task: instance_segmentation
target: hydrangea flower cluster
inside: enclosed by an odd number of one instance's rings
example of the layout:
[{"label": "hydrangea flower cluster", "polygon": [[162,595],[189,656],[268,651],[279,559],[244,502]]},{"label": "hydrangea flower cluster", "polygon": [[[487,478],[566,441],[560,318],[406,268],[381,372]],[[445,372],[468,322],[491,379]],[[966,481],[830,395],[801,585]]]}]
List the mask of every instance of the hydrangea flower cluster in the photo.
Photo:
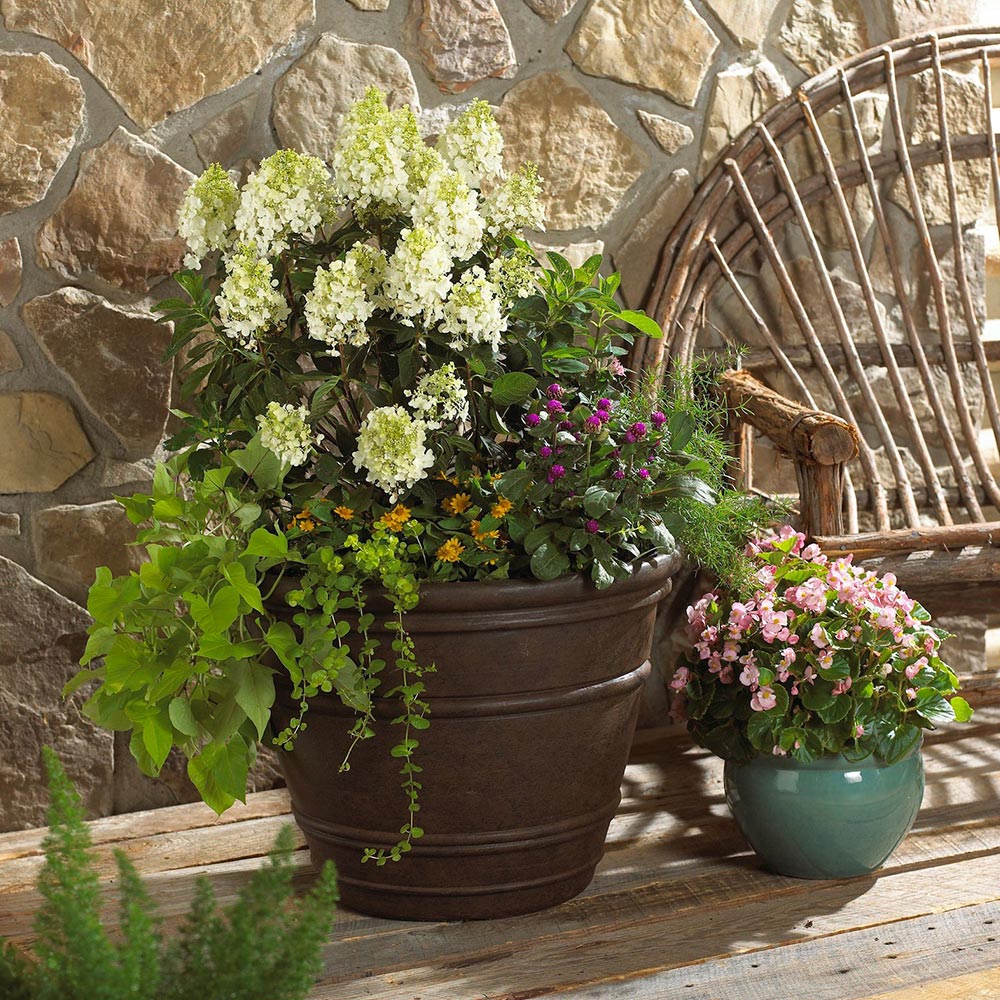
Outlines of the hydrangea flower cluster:
[{"label": "hydrangea flower cluster", "polygon": [[344,259],[332,261],[328,266],[317,268],[312,288],[305,301],[304,313],[310,336],[330,345],[330,356],[339,355],[339,345],[345,342],[355,347],[364,346],[370,339],[366,324],[376,309],[374,290],[385,270],[386,263],[383,253],[371,247],[359,245],[347,253]]},{"label": "hydrangea flower cluster", "polygon": [[395,249],[388,261],[383,280],[383,293],[395,313],[409,325],[413,325],[414,318],[422,316],[425,322],[434,323],[442,318],[444,300],[451,288],[450,271],[451,259],[444,244],[435,239],[425,228],[403,229]]},{"label": "hydrangea flower cluster", "polygon": [[234,224],[242,242],[255,245],[261,256],[270,256],[287,249],[292,235],[312,239],[321,226],[334,220],[340,208],[327,168],[320,159],[288,149],[282,149],[265,159],[244,185]]},{"label": "hydrangea flower cluster", "polygon": [[495,351],[499,348],[502,334],[507,329],[507,320],[504,309],[506,301],[498,285],[490,280],[482,268],[472,267],[453,285],[443,306],[443,321],[440,329],[452,337],[451,346],[458,351],[470,343],[488,343]]},{"label": "hydrangea flower cluster", "polygon": [[414,417],[403,407],[396,405],[377,408],[368,413],[362,424],[353,461],[355,469],[365,472],[367,480],[389,494],[391,502],[395,503],[399,495],[427,475],[434,462],[434,454],[425,446],[427,426],[423,421]]},{"label": "hydrangea flower cluster", "polygon": [[410,407],[430,430],[438,429],[445,425],[462,423],[469,418],[468,392],[465,385],[457,373],[454,362],[447,362],[440,367],[421,376],[414,391],[407,391]]},{"label": "hydrangea flower cluster", "polygon": [[876,752],[889,761],[899,759],[918,745],[921,731],[941,721],[967,719],[972,712],[964,700],[954,696],[958,679],[939,657],[941,642],[948,634],[929,625],[930,614],[898,587],[896,577],[855,566],[851,556],[830,559],[787,524],[778,531],[750,543],[747,553],[756,566],[756,590],[742,599],[714,592],[706,593],[686,612],[694,652],[676,671],[671,686],[685,694],[692,732],[710,749],[727,757],[744,757],[758,751],[810,760],[823,754],[844,753],[858,759]]},{"label": "hydrangea flower cluster", "polygon": [[269,261],[258,256],[252,247],[241,247],[226,260],[227,276],[223,282],[217,300],[220,320],[227,335],[245,346],[252,346],[259,336],[274,325],[282,323],[288,317],[290,309],[283,294],[278,289],[278,282]]},{"label": "hydrangea flower cluster", "polygon": [[225,170],[218,163],[214,163],[188,188],[178,216],[178,232],[191,249],[184,259],[185,267],[197,267],[206,255],[214,251],[225,251],[232,245],[234,237],[233,228],[236,214],[240,201],[240,195],[236,184]]},{"label": "hydrangea flower cluster", "polygon": [[540,202],[541,186],[536,165],[526,163],[495,188],[487,196],[482,209],[486,218],[486,230],[491,236],[498,237],[507,232],[515,232],[523,228],[529,228],[544,231],[544,211]]},{"label": "hydrangea flower cluster", "polygon": [[437,150],[469,187],[479,189],[484,180],[491,180],[501,175],[503,170],[503,137],[487,102],[477,99],[440,137],[437,144]]},{"label": "hydrangea flower cluster", "polygon": [[308,423],[308,411],[305,406],[296,406],[271,401],[267,406],[266,413],[257,417],[260,435],[261,444],[275,455],[282,462],[292,466],[303,465],[308,459],[314,445],[322,441],[322,435],[315,439]]},{"label": "hydrangea flower cluster", "polygon": [[354,203],[362,214],[377,208],[407,210],[411,207],[413,197],[410,186],[409,160],[424,147],[413,111],[407,106],[395,112],[389,111],[383,94],[375,88],[369,88],[365,95],[342,118],[331,164],[334,174],[334,188],[340,196]]}]

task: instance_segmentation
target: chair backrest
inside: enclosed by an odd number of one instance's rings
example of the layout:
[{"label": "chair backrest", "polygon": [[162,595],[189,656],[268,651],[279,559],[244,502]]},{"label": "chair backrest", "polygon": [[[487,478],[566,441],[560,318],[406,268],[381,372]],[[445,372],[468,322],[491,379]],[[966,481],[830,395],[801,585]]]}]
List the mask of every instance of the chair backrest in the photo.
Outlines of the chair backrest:
[{"label": "chair backrest", "polygon": [[989,61],[1000,63],[1000,29],[957,28],[894,41],[820,73],[769,111],[732,144],[706,179],[666,243],[647,308],[665,327],[665,339],[639,347],[632,363],[648,370],[736,344],[746,349],[743,364],[769,385],[809,406],[834,412],[859,427],[863,443],[845,483],[845,522],[849,530],[1000,520],[1000,490],[994,470],[1000,462],[1000,414],[992,369],[1000,363],[1000,321],[986,320],[986,272],[1000,263],[1000,182],[993,106],[1000,103],[1000,77]]}]

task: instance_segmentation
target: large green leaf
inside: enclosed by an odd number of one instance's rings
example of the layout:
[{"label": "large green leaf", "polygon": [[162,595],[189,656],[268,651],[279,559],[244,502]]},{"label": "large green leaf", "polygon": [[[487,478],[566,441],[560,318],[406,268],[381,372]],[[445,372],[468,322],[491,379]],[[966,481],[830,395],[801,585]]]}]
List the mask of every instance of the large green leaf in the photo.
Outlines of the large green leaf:
[{"label": "large green leaf", "polygon": [[237,800],[245,801],[247,775],[253,755],[252,750],[239,735],[234,735],[225,743],[209,743],[199,755],[188,761],[188,774],[204,800],[217,814],[221,814]]},{"label": "large green leaf", "polygon": [[257,585],[248,579],[246,568],[240,562],[235,562],[226,566],[223,571],[224,575],[250,607],[259,612],[263,612],[262,596]]},{"label": "large green leaf", "polygon": [[501,376],[494,382],[491,397],[494,406],[502,408],[525,401],[536,387],[537,381],[534,377],[524,372],[510,372]]},{"label": "large green leaf", "polygon": [[229,629],[239,614],[240,595],[234,586],[228,585],[219,589],[209,602],[199,595],[192,595],[189,599],[190,613],[205,634],[225,634]]},{"label": "large green leaf", "polygon": [[262,527],[256,529],[251,535],[246,551],[247,555],[275,558],[282,558],[288,554],[288,544],[287,539],[282,533],[274,533]]},{"label": "large green leaf", "polygon": [[567,573],[570,567],[569,558],[552,543],[546,542],[539,546],[531,556],[530,567],[533,574],[538,580],[553,580]]},{"label": "large green leaf", "polygon": [[237,684],[235,698],[238,704],[253,722],[258,732],[258,737],[263,737],[270,716],[275,694],[272,671],[261,664],[250,661],[233,663],[227,671],[235,680]]}]

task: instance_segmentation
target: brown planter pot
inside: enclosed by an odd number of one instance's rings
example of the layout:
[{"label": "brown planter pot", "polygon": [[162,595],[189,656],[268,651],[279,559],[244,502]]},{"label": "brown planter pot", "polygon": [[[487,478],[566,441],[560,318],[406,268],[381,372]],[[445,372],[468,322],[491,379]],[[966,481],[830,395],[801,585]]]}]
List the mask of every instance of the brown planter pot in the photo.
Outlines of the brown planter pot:
[{"label": "brown planter pot", "polygon": [[[657,603],[669,590],[681,559],[674,555],[640,565],[633,577],[600,592],[580,576],[547,583],[525,581],[423,585],[419,607],[405,617],[420,662],[437,665],[426,681],[432,727],[420,733],[415,761],[424,768],[419,825],[427,832],[401,861],[380,867],[360,861],[363,847],[394,845],[406,814],[398,761],[388,754],[400,729],[387,723],[399,713],[395,700],[378,705],[378,735],[355,748],[349,772],[338,773],[353,717],[334,694],[312,700],[307,727],[292,752],[279,754],[291,795],[294,814],[308,841],[314,864],[333,859],[339,870],[342,905],[365,913],[399,919],[445,920],[494,918],[532,912],[570,899],[587,886],[602,855],[607,829],[620,800],[620,785],[635,727],[643,683],[650,670],[649,655]],[[280,685],[273,718],[280,729],[293,712],[289,687]]]}]

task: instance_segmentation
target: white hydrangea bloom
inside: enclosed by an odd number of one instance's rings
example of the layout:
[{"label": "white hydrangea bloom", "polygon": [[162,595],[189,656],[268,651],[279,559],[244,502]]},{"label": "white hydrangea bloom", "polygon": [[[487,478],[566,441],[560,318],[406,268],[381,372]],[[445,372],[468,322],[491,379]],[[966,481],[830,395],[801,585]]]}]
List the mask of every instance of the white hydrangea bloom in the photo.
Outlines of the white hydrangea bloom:
[{"label": "white hydrangea bloom", "polygon": [[307,461],[314,442],[313,434],[308,424],[308,411],[305,406],[295,406],[290,403],[269,402],[266,413],[257,417],[260,432],[261,444],[275,455],[282,462],[292,466],[302,465]]},{"label": "white hydrangea bloom", "polygon": [[239,192],[236,185],[225,170],[218,163],[214,163],[188,187],[178,217],[178,231],[192,252],[184,257],[185,267],[197,268],[205,256],[214,250],[226,250],[232,245],[234,220],[239,203]]},{"label": "white hydrangea bloom", "polygon": [[441,317],[443,303],[451,287],[450,275],[452,260],[446,248],[424,228],[417,227],[412,229],[404,229],[387,264],[383,281],[383,292],[387,307],[406,321],[422,313],[427,323],[434,323]]},{"label": "white hydrangea bloom", "polygon": [[356,103],[343,117],[331,162],[334,173],[334,185],[339,195],[354,202],[357,210],[363,213],[374,205],[382,204],[392,209],[408,210],[412,202],[412,192],[409,184],[408,161],[413,151],[424,147],[413,112],[408,106],[391,113],[386,104],[384,94],[375,87],[369,87],[363,99]]},{"label": "white hydrangea bloom", "polygon": [[482,268],[472,267],[463,274],[459,282],[454,285],[444,305],[444,318],[440,328],[444,332],[452,335],[452,349],[460,349],[470,343],[489,343],[495,351],[499,347],[501,335],[507,328],[507,319],[503,311],[504,301],[502,290],[488,278]]},{"label": "white hydrangea bloom", "polygon": [[217,298],[220,319],[226,334],[246,346],[250,346],[260,333],[284,321],[290,310],[284,296],[279,290],[270,262],[257,256],[252,247],[243,246],[228,258],[226,264],[228,273]]},{"label": "white hydrangea bloom", "polygon": [[447,127],[438,140],[437,148],[442,156],[462,178],[469,187],[479,188],[483,180],[500,176],[503,170],[502,159],[504,140],[488,102],[477,100]]},{"label": "white hydrangea bloom", "polygon": [[525,227],[544,232],[544,212],[539,200],[541,185],[536,166],[530,163],[524,165],[495,188],[485,197],[482,212],[486,219],[488,234],[498,238],[507,233],[516,232]]},{"label": "white hydrangea bloom", "polygon": [[300,235],[312,240],[321,226],[335,219],[339,205],[327,168],[320,159],[288,149],[282,149],[265,159],[244,186],[234,221],[241,240],[256,245],[264,257],[286,250],[291,235]]},{"label": "white hydrangea bloom", "polygon": [[420,378],[414,391],[406,391],[411,408],[430,430],[437,429],[448,423],[460,423],[468,419],[469,413],[468,393],[465,385],[456,372],[454,362],[447,362],[439,368],[424,375]]},{"label": "white hydrangea bloom", "polygon": [[485,223],[479,211],[477,194],[454,171],[441,169],[433,172],[414,199],[411,214],[415,225],[427,229],[437,241],[444,245],[455,260],[466,260],[481,248]]},{"label": "white hydrangea bloom", "polygon": [[395,502],[400,495],[426,476],[428,469],[434,464],[434,456],[425,446],[427,426],[422,420],[415,418],[400,405],[377,408],[369,412],[363,421],[353,459],[355,469],[366,472],[366,479],[389,494],[391,502]]},{"label": "white hydrangea bloom", "polygon": [[535,290],[536,284],[535,270],[538,264],[530,250],[519,248],[509,255],[495,258],[490,264],[488,274],[490,279],[500,290],[502,296],[508,303],[528,296]]},{"label": "white hydrangea bloom", "polygon": [[317,268],[313,287],[305,299],[304,313],[311,338],[330,344],[330,356],[338,356],[340,344],[345,341],[356,348],[362,346],[370,340],[366,324],[379,304],[374,295],[385,269],[386,261],[383,252],[365,245],[358,245],[346,254],[344,260],[333,261],[329,266]]}]

